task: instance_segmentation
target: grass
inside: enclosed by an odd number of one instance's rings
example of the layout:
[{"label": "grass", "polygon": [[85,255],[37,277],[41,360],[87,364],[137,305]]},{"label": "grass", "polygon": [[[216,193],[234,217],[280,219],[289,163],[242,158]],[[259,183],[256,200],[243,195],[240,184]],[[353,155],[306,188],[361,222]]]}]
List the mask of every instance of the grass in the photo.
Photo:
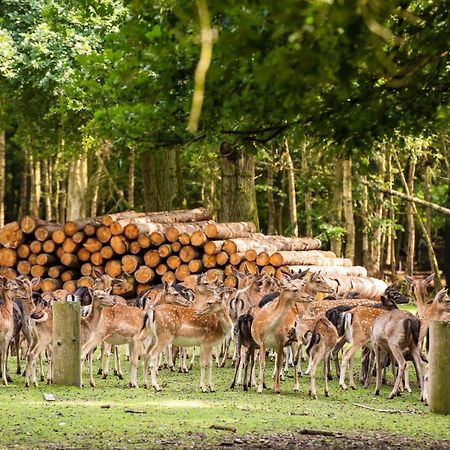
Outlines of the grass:
[{"label": "grass", "polygon": [[[89,447],[104,448],[155,447],[182,442],[189,446],[191,442],[212,444],[221,442],[231,432],[211,430],[209,425],[218,425],[236,428],[236,435],[252,433],[293,432],[303,429],[312,429],[366,434],[383,433],[412,438],[421,441],[450,438],[448,417],[430,414],[427,407],[420,403],[418,389],[393,400],[387,400],[390,386],[384,386],[380,397],[373,397],[373,383],[369,390],[341,391],[335,381],[330,382],[330,399],[323,398],[321,375],[317,384],[319,400],[311,400],[308,396],[309,379],[302,378],[300,393],[292,392],[293,379],[289,378],[282,383],[282,393],[277,395],[268,390],[259,396],[254,390],[246,393],[240,389],[228,390],[233,373],[231,368],[214,369],[214,377],[217,393],[203,394],[198,391],[199,370],[194,370],[187,374],[174,373],[166,369],[160,372],[160,381],[166,388],[160,393],[142,389],[128,389],[125,382],[111,376],[108,380],[98,379],[97,388],[82,388],[41,385],[37,388],[24,388],[22,377],[16,375],[14,384],[0,387],[0,447]],[[374,407],[414,411],[414,414],[391,414],[369,411],[352,404],[359,403]],[[53,393],[57,401],[45,402],[43,393]]]}]

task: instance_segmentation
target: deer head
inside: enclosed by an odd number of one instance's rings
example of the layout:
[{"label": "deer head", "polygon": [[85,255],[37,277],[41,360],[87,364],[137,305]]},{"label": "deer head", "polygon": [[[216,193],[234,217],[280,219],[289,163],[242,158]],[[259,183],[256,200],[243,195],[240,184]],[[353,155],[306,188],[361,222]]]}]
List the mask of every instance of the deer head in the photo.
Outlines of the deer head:
[{"label": "deer head", "polygon": [[93,304],[95,303],[101,308],[114,306],[116,303],[113,296],[111,296],[111,293],[112,289],[110,286],[108,289],[104,290],[97,289],[93,289],[89,288],[89,292],[91,296]]},{"label": "deer head", "polygon": [[334,293],[334,289],[326,282],[324,278],[320,273],[321,272],[314,272],[310,277],[307,283],[308,283],[311,291],[314,292],[318,292],[325,293],[329,294]]},{"label": "deer head", "polygon": [[224,304],[223,300],[224,300],[226,294],[222,291],[219,295],[209,298],[200,308],[195,311],[195,315],[199,317],[207,316],[218,313],[218,312],[223,311]]},{"label": "deer head", "polygon": [[173,287],[173,282],[167,283],[163,281],[163,291],[160,300],[164,300],[164,303],[169,304],[177,304],[181,306],[187,307],[192,305],[192,300],[187,299],[181,294]]}]

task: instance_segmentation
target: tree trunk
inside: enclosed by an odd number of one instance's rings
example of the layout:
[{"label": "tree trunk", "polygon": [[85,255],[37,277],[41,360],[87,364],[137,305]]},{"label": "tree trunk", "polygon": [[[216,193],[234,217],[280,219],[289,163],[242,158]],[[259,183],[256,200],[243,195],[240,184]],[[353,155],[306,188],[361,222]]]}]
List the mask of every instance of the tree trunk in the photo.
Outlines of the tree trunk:
[{"label": "tree trunk", "polygon": [[52,166],[48,159],[44,159],[43,163],[43,167],[44,177],[43,175],[44,186],[45,212],[45,216],[46,220],[51,221],[52,219],[52,199],[51,176],[50,171]]},{"label": "tree trunk", "polygon": [[40,162],[34,157],[30,155],[31,180],[30,203],[30,214],[34,216],[39,217],[40,213],[40,208],[41,186],[41,171]]},{"label": "tree trunk", "polygon": [[346,236],[345,257],[354,261],[355,255],[355,225],[353,211],[352,181],[352,162],[350,158],[343,161],[343,208],[346,227]]},{"label": "tree trunk", "polygon": [[286,166],[287,175],[288,181],[288,190],[289,212],[291,233],[291,236],[296,237],[298,236],[297,206],[296,198],[295,179],[295,175],[293,162],[290,153],[287,139],[285,139],[283,149],[283,155]]},{"label": "tree trunk", "polygon": [[222,143],[220,147],[221,159],[221,205],[220,220],[229,222],[248,221],[253,222],[259,228],[256,199],[255,184],[255,158],[253,154],[241,148],[231,146],[229,143]]},{"label": "tree trunk", "polygon": [[275,234],[276,231],[275,226],[275,212],[274,193],[273,188],[274,190],[274,185],[273,172],[274,168],[273,163],[273,151],[271,151],[269,155],[269,160],[267,164],[267,189],[268,221],[268,228],[267,230],[268,234]]},{"label": "tree trunk", "polygon": [[[396,223],[394,198],[391,195],[389,198],[389,217],[391,222],[389,236],[389,242],[387,254],[386,264],[391,266],[391,270],[392,282],[395,282],[397,278],[396,253],[396,231],[394,225]],[[387,162],[387,167],[388,185],[391,190],[393,186],[392,159],[392,153],[393,152],[389,151]]]},{"label": "tree trunk", "polygon": [[185,193],[183,175],[181,157],[181,150],[178,146],[175,150],[176,164],[177,191],[176,205],[186,208],[187,204],[186,191]]},{"label": "tree trunk", "polygon": [[29,176],[29,170],[28,157],[27,150],[23,150],[24,154],[23,167],[24,168],[21,174],[20,191],[20,195],[18,217],[20,218],[29,212],[28,190]]},{"label": "tree trunk", "polygon": [[5,178],[5,172],[6,150],[6,139],[4,131],[0,131],[0,228],[4,227],[5,221],[5,206],[4,202],[5,198],[5,189],[6,185]]},{"label": "tree trunk", "polygon": [[309,155],[308,154],[308,147],[306,141],[302,144],[301,167],[301,171],[303,179],[305,182],[305,190],[303,194],[305,209],[305,218],[306,222],[305,227],[305,236],[309,237],[313,237],[312,222],[311,212],[312,206],[312,195],[311,190],[307,181],[309,179],[308,166]]},{"label": "tree trunk", "polygon": [[88,177],[88,160],[86,155],[82,155],[75,161],[74,161],[70,171],[68,183],[68,190],[67,205],[66,220],[74,220],[86,217],[87,215],[87,199]]},{"label": "tree trunk", "polygon": [[[382,263],[381,259],[382,253],[382,238],[383,236],[382,227],[378,225],[372,226],[371,227],[371,232],[372,238],[370,242],[370,250],[372,271],[371,276],[381,277],[381,267]],[[373,219],[375,224],[381,223],[384,213],[384,196],[382,192],[378,192],[374,203],[373,212]],[[378,169],[379,179],[384,181],[385,177],[385,161],[384,157],[379,157],[379,167]]]},{"label": "tree trunk", "polygon": [[[337,159],[335,165],[335,169],[332,188],[332,192],[331,221],[332,225],[337,226],[342,226],[342,191],[343,162],[341,159]],[[342,253],[342,246],[341,237],[331,238],[330,243],[331,250],[339,257]]]},{"label": "tree trunk", "polygon": [[361,187],[360,214],[362,222],[362,263],[364,267],[368,268],[369,272],[372,273],[371,266],[371,260],[369,250],[369,245],[368,232],[370,225],[369,223],[368,212],[369,196],[367,184],[362,182],[368,177],[364,176],[361,176],[362,185]]},{"label": "tree trunk", "polygon": [[135,198],[134,192],[135,184],[135,151],[134,147],[130,147],[129,159],[128,182],[128,205],[130,208],[134,208]]},{"label": "tree trunk", "polygon": [[[406,209],[407,227],[407,245],[406,266],[405,271],[407,275],[412,276],[414,268],[415,240],[415,233],[414,218],[413,203],[408,200]],[[410,193],[414,193],[414,182],[416,163],[412,158],[409,165],[407,186]]]},{"label": "tree trunk", "polygon": [[145,207],[147,211],[170,211],[176,206],[175,202],[177,195],[176,160],[176,153],[174,149],[154,149],[156,150],[147,151],[141,154],[141,160],[143,184]]}]

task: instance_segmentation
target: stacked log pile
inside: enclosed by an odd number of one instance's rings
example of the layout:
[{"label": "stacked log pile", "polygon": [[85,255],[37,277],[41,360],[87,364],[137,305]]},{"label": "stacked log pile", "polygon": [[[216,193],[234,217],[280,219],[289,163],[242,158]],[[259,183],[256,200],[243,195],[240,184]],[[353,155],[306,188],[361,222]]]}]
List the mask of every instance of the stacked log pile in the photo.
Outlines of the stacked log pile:
[{"label": "stacked log pile", "polygon": [[349,259],[339,258],[332,252],[320,250],[320,240],[310,238],[289,238],[281,236],[267,236],[256,232],[255,224],[248,222],[226,223],[215,223],[208,212],[202,208],[158,213],[140,213],[129,211],[58,224],[27,216],[19,222],[10,223],[0,230],[0,273],[10,277],[20,274],[31,277],[41,277],[41,291],[49,292],[62,288],[72,292],[79,286],[93,286],[93,269],[114,277],[121,277],[127,281],[122,287],[122,291],[133,294],[161,281],[184,281],[189,275],[205,273],[211,280],[219,276],[230,288],[238,284],[232,269],[253,272],[264,272],[280,277],[283,273],[308,267],[313,271],[320,270],[329,277],[366,277],[367,273],[363,267],[354,267]]}]

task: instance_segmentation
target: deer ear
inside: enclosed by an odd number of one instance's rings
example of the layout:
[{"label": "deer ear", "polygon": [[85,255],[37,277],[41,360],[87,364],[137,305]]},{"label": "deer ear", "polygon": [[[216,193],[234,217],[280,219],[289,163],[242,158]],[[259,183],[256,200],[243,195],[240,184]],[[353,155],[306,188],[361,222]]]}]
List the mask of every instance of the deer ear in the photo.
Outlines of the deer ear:
[{"label": "deer ear", "polygon": [[444,288],[436,294],[434,301],[439,302],[444,301],[445,297],[446,299],[448,289],[446,288]]},{"label": "deer ear", "polygon": [[245,305],[243,299],[239,299],[240,308],[238,309],[241,311],[243,310]]},{"label": "deer ear", "polygon": [[436,273],[432,273],[432,274],[428,276],[425,280],[426,285],[427,284],[431,283],[434,280],[435,274]]},{"label": "deer ear", "polygon": [[36,277],[31,280],[31,286],[34,288],[36,288],[39,284],[41,280],[40,281],[40,277]]},{"label": "deer ear", "polygon": [[405,277],[405,282],[410,285],[414,285],[414,279],[411,277],[407,275]]},{"label": "deer ear", "polygon": [[105,292],[108,296],[109,294],[110,296],[112,289],[110,286],[109,288],[105,290]]},{"label": "deer ear", "polygon": [[101,278],[102,274],[100,270],[96,268],[93,268],[92,270],[92,274],[94,278]]}]

